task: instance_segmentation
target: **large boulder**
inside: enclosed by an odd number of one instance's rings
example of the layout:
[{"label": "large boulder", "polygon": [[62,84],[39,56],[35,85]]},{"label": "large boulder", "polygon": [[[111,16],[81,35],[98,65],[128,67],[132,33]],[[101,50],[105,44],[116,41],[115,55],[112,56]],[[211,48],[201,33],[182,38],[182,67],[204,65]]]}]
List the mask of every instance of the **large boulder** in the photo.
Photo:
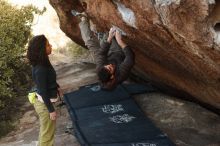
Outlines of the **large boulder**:
[{"label": "large boulder", "polygon": [[[108,31],[112,25],[116,25],[127,33],[126,41],[135,53],[136,59],[136,63],[133,71],[139,76],[157,83],[171,87],[184,92],[188,93],[198,100],[220,110],[220,2],[216,0],[202,0],[198,1],[192,0],[84,0],[87,6],[86,10],[90,18],[95,25],[98,31]],[[81,0],[50,0],[50,4],[53,6],[57,13],[60,21],[60,27],[72,40],[81,45],[84,46],[80,33],[77,20],[70,14],[71,8],[82,12],[84,7]]]}]

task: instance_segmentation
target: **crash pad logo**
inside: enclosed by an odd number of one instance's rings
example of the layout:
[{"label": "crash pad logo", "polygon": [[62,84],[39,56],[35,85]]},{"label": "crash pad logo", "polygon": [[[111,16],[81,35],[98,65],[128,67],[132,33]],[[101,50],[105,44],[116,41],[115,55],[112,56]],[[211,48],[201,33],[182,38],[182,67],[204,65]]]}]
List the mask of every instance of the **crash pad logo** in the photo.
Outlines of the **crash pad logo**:
[{"label": "crash pad logo", "polygon": [[119,104],[117,105],[105,105],[102,107],[102,111],[105,113],[109,113],[112,114],[122,111],[124,111],[123,107],[121,107],[123,106]]},{"label": "crash pad logo", "polygon": [[117,115],[109,118],[110,120],[111,121],[118,124],[123,123],[127,123],[132,121],[134,121],[132,120],[136,118],[133,116],[131,116],[127,114],[122,114],[124,115]]},{"label": "crash pad logo", "polygon": [[135,144],[130,145],[132,146],[157,146],[157,144],[147,143],[137,143]]},{"label": "crash pad logo", "polygon": [[90,90],[94,91],[92,92],[97,92],[101,90],[101,86],[100,85],[96,85],[90,88]]}]

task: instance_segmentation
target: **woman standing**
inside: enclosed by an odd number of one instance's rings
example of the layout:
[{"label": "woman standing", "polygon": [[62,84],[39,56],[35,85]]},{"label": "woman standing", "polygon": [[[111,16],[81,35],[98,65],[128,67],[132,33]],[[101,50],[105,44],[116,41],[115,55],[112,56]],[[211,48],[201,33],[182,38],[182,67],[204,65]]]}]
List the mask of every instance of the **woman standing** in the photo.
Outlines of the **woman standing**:
[{"label": "woman standing", "polygon": [[34,107],[36,111],[39,116],[40,123],[39,144],[39,146],[52,146],[54,142],[54,138],[56,123],[57,114],[55,110],[54,104],[58,101],[59,90],[59,86],[56,81],[56,73],[54,69],[49,60],[48,55],[50,55],[52,50],[52,47],[47,39],[44,35],[40,35],[33,37],[29,42],[27,56],[29,61],[32,66],[32,74],[33,80],[36,85],[37,91],[36,90],[37,95],[37,99],[35,103],[34,102]]}]

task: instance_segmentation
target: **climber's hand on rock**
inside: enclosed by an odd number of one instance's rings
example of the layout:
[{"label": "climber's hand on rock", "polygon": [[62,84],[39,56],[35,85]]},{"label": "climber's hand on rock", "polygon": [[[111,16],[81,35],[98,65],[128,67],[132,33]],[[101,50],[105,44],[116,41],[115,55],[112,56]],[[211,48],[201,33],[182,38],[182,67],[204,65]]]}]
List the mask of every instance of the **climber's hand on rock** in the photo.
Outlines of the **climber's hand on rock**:
[{"label": "climber's hand on rock", "polygon": [[121,33],[118,31],[116,31],[115,36],[117,42],[122,49],[123,49],[128,45],[125,43],[124,42],[122,39]]},{"label": "climber's hand on rock", "polygon": [[111,43],[112,39],[115,35],[115,31],[116,33],[115,29],[111,28],[109,32],[109,33],[108,37],[107,42]]}]

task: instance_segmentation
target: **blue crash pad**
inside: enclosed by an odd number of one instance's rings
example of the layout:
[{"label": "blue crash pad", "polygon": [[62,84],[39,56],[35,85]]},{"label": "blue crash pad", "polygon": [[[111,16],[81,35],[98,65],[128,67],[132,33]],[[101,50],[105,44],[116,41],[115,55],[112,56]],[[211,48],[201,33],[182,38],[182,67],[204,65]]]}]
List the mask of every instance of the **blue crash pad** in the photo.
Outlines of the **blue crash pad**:
[{"label": "blue crash pad", "polygon": [[66,100],[66,102],[70,103],[70,106],[75,109],[80,108],[97,105],[121,100],[129,98],[130,95],[129,94],[122,86],[119,86],[115,89],[111,91],[105,90],[101,90],[101,88],[99,85],[96,84],[89,86],[88,85],[83,88],[79,88],[81,89],[64,95]]},{"label": "blue crash pad", "polygon": [[139,117],[139,113],[135,114],[125,112],[125,113],[116,114],[111,116],[106,116],[102,118],[96,119],[95,117],[90,119],[83,120],[77,121],[77,130],[81,132],[83,134],[81,134],[85,139],[85,141],[87,141],[92,144],[97,143],[113,143],[122,142],[137,141],[155,139],[161,138],[161,134],[162,134],[159,129],[155,128],[155,126],[148,120],[144,117]]},{"label": "blue crash pad", "polygon": [[[132,95],[144,93],[148,92],[146,93],[158,91],[159,90],[149,83],[145,84],[132,83],[128,83],[130,84],[124,84],[118,85],[122,87],[127,91],[125,92],[127,92]],[[90,87],[97,85],[99,84],[97,83],[93,83],[95,84],[84,85],[86,86],[81,86],[80,89]]]},{"label": "blue crash pad", "polygon": [[93,144],[90,146],[175,146],[172,142],[167,140],[167,138],[162,138],[160,139],[152,140],[148,140],[136,142],[125,143],[121,143],[105,144]]},{"label": "blue crash pad", "polygon": [[[175,146],[164,133],[153,124],[149,118],[147,118],[129,94],[134,93],[134,90],[129,93],[124,86],[118,86],[115,90],[111,91],[107,91],[101,90],[97,84],[93,84],[82,87],[78,90],[74,92],[63,95],[69,112],[74,125],[75,125],[75,134],[82,146],[88,146],[152,146]],[[143,92],[144,87],[139,91]],[[129,88],[135,89],[137,86],[134,88],[130,86]]]},{"label": "blue crash pad", "polygon": [[133,83],[131,84],[122,84],[122,85],[127,92],[132,95],[143,93],[148,93],[158,91],[157,89],[150,84],[141,84]]},{"label": "blue crash pad", "polygon": [[120,113],[121,114],[125,112],[125,111],[128,113],[132,113],[139,116],[139,117],[143,117],[145,116],[141,110],[141,109],[137,107],[137,104],[132,100],[134,99],[126,99],[128,100],[123,100],[121,101],[108,104],[98,105],[100,106],[95,106],[84,108],[77,109],[76,108],[75,113],[77,117],[76,119],[81,121],[82,120],[93,119],[91,120],[99,119],[104,117],[108,117],[112,115],[113,115]]},{"label": "blue crash pad", "polygon": [[93,85],[88,85],[84,87],[82,87],[78,90],[70,93],[65,94],[64,97],[65,103],[67,103],[68,110],[71,116],[72,121],[73,120],[76,120],[76,116],[75,111],[76,109],[88,107],[102,104],[116,102],[114,101],[119,101],[121,100],[130,98],[130,96],[126,90],[121,86],[119,86],[115,89],[113,91],[101,90],[101,87],[97,84],[91,84]]}]

